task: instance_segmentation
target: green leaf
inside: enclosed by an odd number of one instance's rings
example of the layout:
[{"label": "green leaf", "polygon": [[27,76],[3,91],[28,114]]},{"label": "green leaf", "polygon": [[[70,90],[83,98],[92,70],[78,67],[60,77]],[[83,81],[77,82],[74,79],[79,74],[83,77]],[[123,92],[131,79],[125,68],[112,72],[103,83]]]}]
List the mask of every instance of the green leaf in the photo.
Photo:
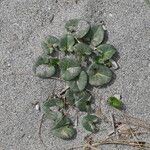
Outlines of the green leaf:
[{"label": "green leaf", "polygon": [[55,67],[54,66],[40,65],[36,70],[36,76],[38,76],[40,78],[46,79],[52,77],[55,73]]},{"label": "green leaf", "polygon": [[92,49],[87,45],[83,43],[80,43],[76,44],[73,48],[75,53],[79,54],[80,55],[90,55],[92,53]]},{"label": "green leaf", "polygon": [[76,32],[74,34],[75,37],[80,39],[81,38],[85,36],[88,32],[90,28],[90,27],[89,23],[83,20],[80,20],[77,27]]},{"label": "green leaf", "polygon": [[96,46],[100,45],[102,42],[104,38],[104,30],[102,26],[100,25],[95,25],[97,26],[93,26],[91,27],[89,36],[91,36],[91,45]]},{"label": "green leaf", "polygon": [[68,140],[73,139],[76,135],[77,133],[76,129],[75,129],[71,126],[63,126],[63,127],[53,130],[53,134],[59,138],[66,140]]},{"label": "green leaf", "polygon": [[88,76],[87,78],[87,73],[84,71],[83,70],[80,74],[80,75],[77,81],[77,85],[79,89],[79,91],[83,91],[85,88],[87,84]]},{"label": "green leaf", "polygon": [[72,125],[72,121],[66,116],[63,115],[63,116],[57,119],[54,123],[52,130],[54,130],[62,127],[68,125]]},{"label": "green leaf", "polygon": [[75,43],[74,37],[71,35],[66,35],[60,39],[60,43],[59,46],[60,50],[65,52],[70,51],[71,52],[74,50],[72,48]]},{"label": "green leaf", "polygon": [[72,19],[68,21],[67,22],[65,26],[65,28],[68,30],[66,31],[73,32],[73,35],[77,38],[81,38],[85,36],[88,32],[90,28],[90,27],[89,23],[83,20],[79,19]]},{"label": "green leaf", "polygon": [[109,83],[112,78],[112,74],[111,70],[107,67],[103,65],[99,64],[100,65],[96,64],[92,64],[89,68],[88,71],[89,79],[89,83],[92,85],[97,86],[101,86],[106,84]]},{"label": "green leaf", "polygon": [[61,77],[62,77],[62,79],[66,80],[64,81],[69,81],[73,79],[79,75],[81,71],[81,67],[69,67],[71,68],[67,68],[67,70],[63,73]]},{"label": "green leaf", "polygon": [[144,0],[146,4],[150,7],[150,0]]},{"label": "green leaf", "polygon": [[[80,65],[76,60],[68,58],[64,58],[59,61],[59,65],[61,70],[61,77],[65,80],[70,80],[74,78],[79,74],[81,70]],[[74,71],[75,74],[73,74]]]},{"label": "green leaf", "polygon": [[60,59],[56,58],[53,57],[49,59],[49,64],[53,66],[54,66],[58,65],[59,61],[59,60]]},{"label": "green leaf", "polygon": [[58,137],[66,140],[72,139],[76,134],[76,130],[73,128],[72,123],[72,121],[66,116],[64,115],[62,116],[56,120],[55,119],[54,125],[52,129],[53,134]]},{"label": "green leaf", "polygon": [[99,121],[99,118],[97,116],[88,114],[89,115],[84,116],[82,120],[82,124],[83,126],[87,131],[94,132],[94,133],[98,131],[98,127],[97,129],[96,125]]},{"label": "green leaf", "polygon": [[68,89],[65,94],[66,101],[71,105],[74,105],[75,99],[74,98],[74,94],[73,96],[74,92],[72,90]]},{"label": "green leaf", "polygon": [[107,101],[108,104],[113,107],[118,109],[122,109],[123,108],[123,104],[122,101],[113,96],[111,97],[109,97]]},{"label": "green leaf", "polygon": [[50,35],[46,40],[41,43],[43,49],[45,53],[49,55],[50,54],[54,51],[54,48],[58,46],[59,42],[59,40],[55,37]]},{"label": "green leaf", "polygon": [[87,75],[85,71],[82,71],[79,76],[75,78],[75,79],[68,82],[67,81],[68,85],[73,92],[77,92],[82,91],[84,90],[87,84]]},{"label": "green leaf", "polygon": [[59,63],[60,68],[62,73],[64,73],[68,68],[73,67],[79,67],[80,65],[76,60],[68,58],[64,58],[60,60]]},{"label": "green leaf", "polygon": [[74,93],[75,102],[75,106],[81,111],[86,112],[90,112],[91,110],[91,101],[92,103],[91,99],[91,95],[88,93],[84,91],[85,92]]},{"label": "green leaf", "polygon": [[67,21],[65,25],[66,30],[70,32],[75,32],[77,29],[78,24],[80,20],[78,19],[72,19],[68,21]]},{"label": "green leaf", "polygon": [[62,113],[54,111],[51,110],[52,105],[51,107],[52,104],[48,102],[50,101],[47,101],[43,103],[43,109],[45,114],[47,118],[52,120],[55,121],[59,118],[62,117]]},{"label": "green leaf", "polygon": [[45,108],[46,107],[50,107],[48,108],[52,107],[57,106],[61,108],[65,107],[64,106],[64,100],[60,98],[48,98],[44,103]]},{"label": "green leaf", "polygon": [[56,70],[54,66],[56,66],[59,61],[60,60],[56,58],[52,58],[45,56],[40,56],[36,61],[33,67],[33,71],[35,75],[41,78],[46,79],[52,77],[55,73]]},{"label": "green leaf", "polygon": [[100,57],[99,55],[98,58],[97,57],[99,63],[103,63],[103,62],[108,60],[112,58],[112,56],[116,53],[116,49],[114,48],[115,47],[109,44],[103,44],[99,46],[98,45],[97,49],[100,53]]}]

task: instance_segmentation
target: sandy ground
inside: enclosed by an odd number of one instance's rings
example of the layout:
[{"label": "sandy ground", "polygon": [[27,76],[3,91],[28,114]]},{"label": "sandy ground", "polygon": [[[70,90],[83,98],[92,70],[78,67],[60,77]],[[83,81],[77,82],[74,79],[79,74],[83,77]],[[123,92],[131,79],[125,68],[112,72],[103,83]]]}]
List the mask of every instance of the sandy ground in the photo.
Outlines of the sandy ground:
[{"label": "sandy ground", "polygon": [[[100,96],[104,99],[113,94],[117,93],[122,95],[124,104],[126,104],[128,112],[132,115],[150,121],[150,54],[150,10],[145,4],[143,0],[78,0],[77,4],[72,0],[57,0],[28,0],[0,0],[0,150],[64,150],[70,147],[80,144],[84,137],[87,133],[79,127],[78,131],[78,135],[76,139],[72,141],[64,141],[57,138],[52,135],[49,129],[51,125],[49,121],[46,121],[43,126],[43,139],[48,148],[44,148],[40,142],[38,136],[38,127],[42,112],[36,111],[32,104],[39,100],[40,104],[53,92],[55,80],[42,80],[32,76],[32,66],[34,61],[42,52],[40,43],[44,37],[50,34],[61,36],[64,32],[64,25],[65,21],[74,18],[82,18],[92,23],[99,23],[103,20],[106,24],[109,35],[109,43],[112,43],[118,50],[120,57],[119,61],[120,69],[116,71],[116,79],[112,85],[102,89],[94,89],[98,101]],[[117,150],[116,146],[110,146],[108,147],[104,147],[103,150]],[[58,80],[56,91],[61,91],[62,87]],[[109,112],[104,102],[103,107],[104,111]],[[132,149],[120,146],[118,150]],[[144,139],[148,140],[145,135]],[[102,136],[100,132],[98,136]]]}]

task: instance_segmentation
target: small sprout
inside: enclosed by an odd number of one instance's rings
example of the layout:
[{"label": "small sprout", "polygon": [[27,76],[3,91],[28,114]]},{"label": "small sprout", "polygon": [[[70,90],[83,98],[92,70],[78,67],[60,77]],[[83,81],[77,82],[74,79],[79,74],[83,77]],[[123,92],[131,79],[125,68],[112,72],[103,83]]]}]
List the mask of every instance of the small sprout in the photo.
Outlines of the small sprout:
[{"label": "small sprout", "polygon": [[111,96],[113,97],[109,97],[107,101],[108,104],[113,107],[117,109],[122,110],[123,108],[123,104],[121,100],[116,98],[117,97]]},{"label": "small sprout", "polygon": [[93,133],[98,132],[99,129],[98,129],[96,125],[99,121],[99,118],[97,116],[88,114],[89,115],[84,116],[82,120],[82,124],[84,128],[88,131],[92,132]]}]

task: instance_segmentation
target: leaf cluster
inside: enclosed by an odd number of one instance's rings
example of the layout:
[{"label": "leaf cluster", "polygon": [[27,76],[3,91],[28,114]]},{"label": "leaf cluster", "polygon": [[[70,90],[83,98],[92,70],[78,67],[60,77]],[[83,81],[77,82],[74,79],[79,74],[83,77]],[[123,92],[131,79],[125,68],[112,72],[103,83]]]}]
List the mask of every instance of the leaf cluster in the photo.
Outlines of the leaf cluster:
[{"label": "leaf cluster", "polygon": [[[74,138],[76,134],[76,130],[73,126],[73,123],[69,117],[65,112],[70,107],[76,108],[80,111],[88,113],[82,118],[82,125],[87,131],[94,132],[98,131],[97,125],[99,118],[95,115],[92,114],[92,110],[91,106],[92,102],[92,96],[87,90],[88,85],[93,86],[97,86],[101,87],[108,84],[112,79],[113,73],[111,68],[112,68],[113,57],[116,52],[116,50],[114,46],[110,44],[104,43],[105,31],[101,25],[91,25],[84,20],[78,19],[73,19],[66,22],[65,27],[68,33],[59,38],[55,37],[51,35],[46,38],[42,43],[42,47],[44,52],[36,61],[33,67],[33,70],[36,76],[45,79],[49,79],[54,76],[62,79],[68,85],[68,89],[65,92],[63,97],[57,96],[49,98],[44,102],[43,107],[46,115],[49,119],[53,120],[53,126],[52,130],[55,135],[60,138],[65,139],[70,139]],[[63,58],[59,57],[63,56]]]}]

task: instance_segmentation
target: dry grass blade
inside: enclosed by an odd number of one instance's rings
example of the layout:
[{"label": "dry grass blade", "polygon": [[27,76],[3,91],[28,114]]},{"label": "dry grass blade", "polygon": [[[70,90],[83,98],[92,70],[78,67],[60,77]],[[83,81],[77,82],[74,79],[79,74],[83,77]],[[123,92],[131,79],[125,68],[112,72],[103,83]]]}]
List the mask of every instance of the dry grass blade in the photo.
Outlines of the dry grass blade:
[{"label": "dry grass blade", "polygon": [[139,119],[135,117],[129,116],[128,114],[124,113],[124,115],[126,118],[128,123],[130,123],[132,125],[144,128],[150,130],[150,123],[149,123],[146,121]]},{"label": "dry grass blade", "polygon": [[43,114],[41,118],[39,129],[38,136],[39,134],[39,138],[42,144],[46,147],[46,145],[44,143],[41,135],[42,131],[42,125],[44,120],[45,114]]},{"label": "dry grass blade", "polygon": [[109,141],[103,140],[105,141],[102,141],[96,142],[91,145],[87,144],[85,144],[75,147],[68,149],[69,150],[73,150],[81,148],[96,148],[101,145],[115,145],[113,144],[118,145],[123,145],[135,147],[140,148],[150,148],[150,143],[147,143],[142,141],[138,141],[138,144],[137,141],[129,141],[123,140]]},{"label": "dry grass blade", "polygon": [[138,149],[140,145],[142,148],[150,148],[150,143],[142,142],[143,141],[138,141],[138,144],[137,141],[131,141],[133,142],[129,141],[115,140],[117,141],[102,141],[92,144],[92,146],[96,147],[100,145],[116,144],[119,145],[125,145],[134,147],[138,147]]}]

